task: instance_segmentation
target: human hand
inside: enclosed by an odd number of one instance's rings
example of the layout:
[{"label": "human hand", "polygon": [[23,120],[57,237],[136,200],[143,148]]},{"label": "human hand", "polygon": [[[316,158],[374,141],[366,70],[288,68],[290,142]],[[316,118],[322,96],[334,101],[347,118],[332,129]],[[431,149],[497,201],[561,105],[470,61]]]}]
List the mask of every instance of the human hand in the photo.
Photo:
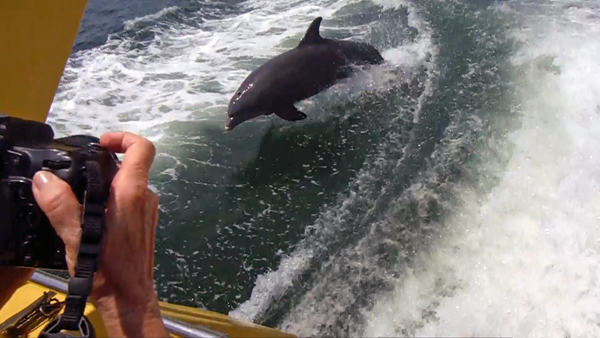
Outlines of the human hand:
[{"label": "human hand", "polygon": [[17,289],[28,281],[31,277],[34,271],[32,268],[4,266],[0,268],[0,308],[2,308],[5,304],[12,296]]},{"label": "human hand", "polygon": [[[163,337],[167,336],[161,317],[153,282],[155,236],[158,217],[158,200],[156,195],[148,189],[149,171],[155,155],[154,145],[146,139],[128,132],[102,134],[100,145],[111,151],[125,154],[119,170],[113,180],[106,210],[106,223],[98,268],[94,276],[93,287],[90,298],[102,316],[111,336],[135,336],[140,337],[155,334]],[[65,244],[67,264],[71,275],[73,277],[81,232],[81,213],[82,207],[68,184],[49,172],[38,172],[34,177],[33,193],[36,200]]]}]

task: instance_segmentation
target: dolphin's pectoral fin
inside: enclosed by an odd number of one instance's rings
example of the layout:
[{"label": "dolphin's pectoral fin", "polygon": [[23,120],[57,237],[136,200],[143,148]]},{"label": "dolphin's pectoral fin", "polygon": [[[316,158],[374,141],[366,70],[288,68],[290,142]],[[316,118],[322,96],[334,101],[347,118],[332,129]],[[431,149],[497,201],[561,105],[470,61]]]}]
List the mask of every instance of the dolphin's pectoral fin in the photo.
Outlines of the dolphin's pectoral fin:
[{"label": "dolphin's pectoral fin", "polygon": [[292,104],[290,105],[282,106],[278,108],[275,112],[276,115],[285,120],[290,121],[297,121],[305,119],[307,115],[300,111]]}]

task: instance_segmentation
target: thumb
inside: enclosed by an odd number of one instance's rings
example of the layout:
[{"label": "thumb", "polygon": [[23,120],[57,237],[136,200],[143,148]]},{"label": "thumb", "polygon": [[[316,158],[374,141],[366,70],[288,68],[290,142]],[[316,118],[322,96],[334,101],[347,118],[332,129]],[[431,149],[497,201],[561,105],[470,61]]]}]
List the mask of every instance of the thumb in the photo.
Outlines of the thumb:
[{"label": "thumb", "polygon": [[66,249],[68,264],[74,262],[81,233],[81,205],[77,200],[69,184],[59,178],[50,172],[40,171],[33,176],[33,193],[36,200],[41,209],[46,215],[54,229],[64,242]]}]

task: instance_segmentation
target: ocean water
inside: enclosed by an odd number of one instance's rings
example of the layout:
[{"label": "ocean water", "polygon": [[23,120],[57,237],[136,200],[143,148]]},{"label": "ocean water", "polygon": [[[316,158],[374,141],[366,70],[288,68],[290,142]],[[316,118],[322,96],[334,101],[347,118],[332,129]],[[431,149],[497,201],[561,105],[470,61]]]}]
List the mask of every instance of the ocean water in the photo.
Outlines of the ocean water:
[{"label": "ocean water", "polygon": [[[161,300],[208,309],[303,336],[532,337],[600,336],[600,259],[600,135],[600,5],[594,1],[309,0],[183,1],[138,1],[90,0],[47,120],[60,135],[83,133],[98,135],[109,130],[131,130],[152,139],[158,148],[150,183],[161,199],[156,255],[156,285]],[[314,17],[322,16],[321,34],[326,37],[367,41],[379,49],[387,61],[296,105],[310,117],[294,124],[272,116],[247,121],[228,134],[224,129],[228,100],[246,75],[267,59],[295,46]]]}]

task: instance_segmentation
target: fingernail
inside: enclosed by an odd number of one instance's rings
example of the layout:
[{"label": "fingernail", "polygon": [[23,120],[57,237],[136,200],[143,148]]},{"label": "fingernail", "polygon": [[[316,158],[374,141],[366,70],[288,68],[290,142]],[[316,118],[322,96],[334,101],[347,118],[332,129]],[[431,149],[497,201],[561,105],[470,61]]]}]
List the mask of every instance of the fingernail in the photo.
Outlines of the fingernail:
[{"label": "fingernail", "polygon": [[49,175],[48,177],[47,173],[41,171],[39,172],[38,172],[34,175],[33,182],[36,189],[40,190],[44,189],[43,188],[49,180]]}]

